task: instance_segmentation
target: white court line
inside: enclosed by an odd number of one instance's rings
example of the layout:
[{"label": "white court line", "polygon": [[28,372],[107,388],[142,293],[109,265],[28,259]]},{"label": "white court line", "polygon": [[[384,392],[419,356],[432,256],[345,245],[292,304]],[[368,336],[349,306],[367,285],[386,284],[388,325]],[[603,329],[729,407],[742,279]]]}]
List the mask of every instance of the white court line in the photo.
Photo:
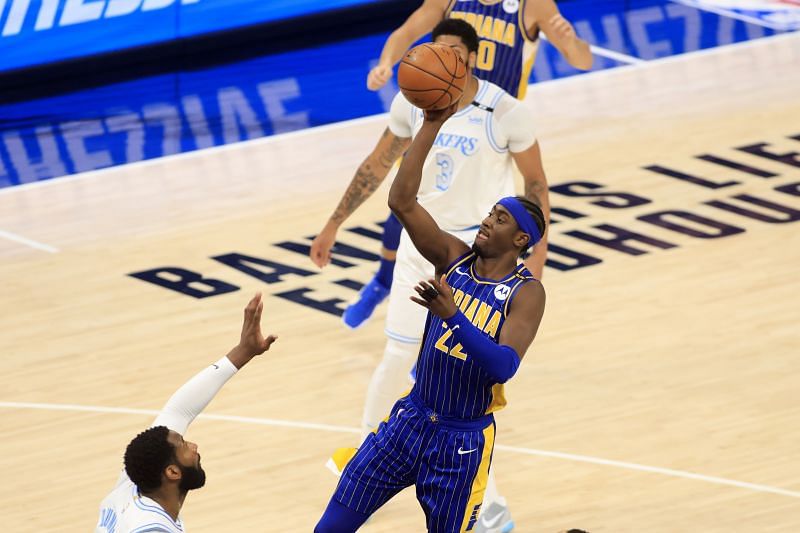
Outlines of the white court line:
[{"label": "white court line", "polygon": [[678,477],[743,488],[759,492],[767,492],[796,498],[800,498],[800,492],[791,491],[774,487],[711,476],[659,467],[655,467],[633,463],[611,460],[580,455],[500,445],[496,445],[495,448],[522,454],[541,456],[615,467],[646,472],[661,474],[674,477]]},{"label": "white court line", "polygon": [[59,249],[46,244],[40,243],[11,232],[0,230],[0,238],[3,238],[20,243],[39,250],[51,253],[58,253]]},{"label": "white court line", "polygon": [[[182,159],[202,156],[212,153],[229,151],[252,145],[254,146],[279,142],[287,139],[348,128],[355,125],[383,121],[388,118],[388,112],[374,115],[302,129],[294,131],[184,152],[176,154],[103,168],[76,174],[62,176],[41,181],[31,182],[15,186],[0,188],[0,196],[24,191],[33,188],[45,187],[92,177],[117,170],[151,166]],[[712,55],[734,47],[743,49],[763,45],[770,42],[783,39],[797,39],[800,32],[789,32],[710,48],[692,51],[656,59],[600,70],[587,72],[582,74],[548,80],[531,85],[530,88],[557,83],[574,83],[589,77],[601,77],[630,69],[654,67],[664,63],[685,61],[699,55]]]},{"label": "white court line", "polygon": [[[639,58],[594,45],[590,45],[590,49],[593,55],[611,59],[628,64],[636,64],[645,63],[648,61]],[[549,42],[549,40],[543,32],[540,32],[540,38],[544,41]]]},{"label": "white court line", "polygon": [[699,10],[711,12],[723,16],[739,20],[778,31],[789,31],[792,29],[784,25],[777,25],[761,19],[732,11],[722,8],[712,6],[706,3],[698,2],[694,0],[671,0],[673,2],[695,8]]},{"label": "white court line", "polygon": [[[587,456],[519,447],[496,445],[496,449],[508,452],[567,460],[620,468],[712,483],[746,489],[757,492],[770,493],[800,499],[800,492],[713,476],[708,476],[696,473]],[[351,427],[273,419],[227,415],[200,414],[197,418],[244,423],[248,424],[306,429],[343,433],[360,434],[360,429]],[[50,411],[72,411],[117,414],[131,414],[157,416],[160,411],[154,410],[68,404],[57,404],[22,402],[0,402],[0,408],[45,410]]]}]

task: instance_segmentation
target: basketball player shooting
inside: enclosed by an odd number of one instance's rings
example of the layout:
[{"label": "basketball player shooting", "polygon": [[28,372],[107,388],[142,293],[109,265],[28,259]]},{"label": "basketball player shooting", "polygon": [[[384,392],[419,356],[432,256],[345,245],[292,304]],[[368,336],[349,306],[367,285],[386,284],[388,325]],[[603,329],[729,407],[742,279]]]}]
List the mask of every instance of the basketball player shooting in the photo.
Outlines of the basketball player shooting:
[{"label": "basketball player shooting", "polygon": [[422,344],[416,368],[417,379],[412,390],[395,404],[388,419],[369,435],[345,469],[326,510],[316,528],[317,533],[354,532],[384,503],[408,486],[414,485],[430,532],[445,533],[473,531],[480,512],[493,451],[495,428],[493,412],[505,405],[503,386],[516,372],[536,334],[544,312],[545,294],[543,287],[519,261],[521,254],[539,241],[546,228],[541,208],[521,197],[504,197],[497,202],[481,223],[473,247],[443,230],[417,200],[425,161],[444,122],[455,113],[458,103],[444,110],[425,111],[423,123],[406,154],[390,190],[388,205],[403,225],[417,250],[435,267],[436,277],[419,283],[412,300],[428,310]]},{"label": "basketball player shooting", "polygon": [[[475,64],[479,40],[474,28],[462,20],[444,20],[433,29],[433,41],[438,45],[446,45],[460,56],[467,67],[460,100],[458,112],[443,124],[423,167],[423,174],[417,197],[420,203],[442,229],[471,244],[483,218],[498,198],[514,194],[514,166],[522,173],[526,198],[540,205],[546,218],[549,214],[548,186],[535,131],[535,118],[523,104],[495,85],[475,77],[471,71]],[[399,242],[397,261],[386,318],[386,342],[383,356],[370,381],[363,412],[361,441],[379,426],[397,400],[410,386],[408,375],[415,365],[426,321],[426,310],[409,300],[417,281],[435,276],[434,267],[414,246],[407,232],[403,232]],[[413,106],[404,92],[394,97],[388,127],[374,149],[359,167],[333,214],[311,247],[311,258],[320,266],[326,264],[339,226],[376,190],[424,123],[423,111]],[[461,70],[453,67],[449,54],[440,61],[427,52],[437,52],[440,48],[423,46],[424,56],[413,53],[416,76],[398,75],[405,91],[432,98],[427,104],[439,105],[453,90],[429,79],[422,71],[433,72],[437,78],[457,80]],[[491,471],[483,511],[489,513],[489,528],[482,517],[475,532],[510,531],[513,525],[507,506]],[[525,261],[537,279],[544,265],[547,243],[546,233]],[[335,451],[330,463],[339,474],[356,451],[353,447]],[[502,514],[499,526],[494,517]]]}]

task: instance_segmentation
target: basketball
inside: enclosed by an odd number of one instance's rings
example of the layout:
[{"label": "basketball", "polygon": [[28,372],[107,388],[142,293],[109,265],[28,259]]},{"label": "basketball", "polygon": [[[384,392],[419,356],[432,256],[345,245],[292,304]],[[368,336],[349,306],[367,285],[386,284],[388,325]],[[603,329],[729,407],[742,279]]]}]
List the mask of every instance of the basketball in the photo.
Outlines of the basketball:
[{"label": "basketball", "polygon": [[398,85],[405,97],[415,106],[422,109],[433,110],[443,109],[458,101],[463,93],[466,81],[466,66],[458,54],[449,46],[433,43],[425,43],[410,50],[403,59],[398,69]]}]

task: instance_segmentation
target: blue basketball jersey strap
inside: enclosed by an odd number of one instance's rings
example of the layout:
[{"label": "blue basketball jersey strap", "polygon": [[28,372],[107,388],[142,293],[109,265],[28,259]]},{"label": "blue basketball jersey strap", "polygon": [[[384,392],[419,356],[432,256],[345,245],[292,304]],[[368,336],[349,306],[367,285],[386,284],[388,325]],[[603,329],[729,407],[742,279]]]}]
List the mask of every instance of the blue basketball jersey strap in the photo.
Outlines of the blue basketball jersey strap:
[{"label": "blue basketball jersey strap", "polygon": [[510,294],[506,301],[504,308],[504,316],[508,316],[512,301],[519,291],[520,288],[531,281],[538,281],[523,264],[520,264],[515,271],[514,276],[515,281],[511,288]]}]

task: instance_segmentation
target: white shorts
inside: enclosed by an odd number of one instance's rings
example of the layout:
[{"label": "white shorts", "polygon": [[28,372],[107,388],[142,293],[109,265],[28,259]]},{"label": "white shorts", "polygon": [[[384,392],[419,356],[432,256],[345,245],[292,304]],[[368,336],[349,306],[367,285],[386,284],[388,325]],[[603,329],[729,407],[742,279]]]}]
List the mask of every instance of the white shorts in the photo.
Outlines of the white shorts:
[{"label": "white shorts", "polygon": [[[416,295],[414,288],[420,281],[433,278],[435,274],[433,265],[428,262],[416,249],[406,231],[403,229],[398,248],[387,312],[385,332],[388,337],[397,341],[412,344],[421,343],[427,313],[427,309],[410,300],[410,296]],[[477,227],[458,231],[448,231],[453,235],[471,246],[477,233]]]}]

